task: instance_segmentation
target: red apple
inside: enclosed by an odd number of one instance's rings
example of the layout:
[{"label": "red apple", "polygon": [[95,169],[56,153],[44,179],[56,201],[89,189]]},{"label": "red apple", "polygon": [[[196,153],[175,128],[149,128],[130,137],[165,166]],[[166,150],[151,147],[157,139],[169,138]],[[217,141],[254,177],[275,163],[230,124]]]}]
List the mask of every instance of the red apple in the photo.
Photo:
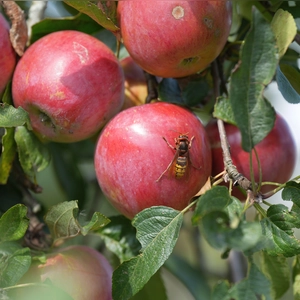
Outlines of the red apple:
[{"label": "red apple", "polygon": [[2,94],[5,88],[12,75],[16,62],[16,54],[12,46],[10,41],[9,30],[9,25],[5,18],[0,14],[0,68],[1,72],[0,81],[0,95]]},{"label": "red apple", "polygon": [[221,52],[227,40],[230,31],[231,23],[231,5],[230,1],[161,1],[157,0],[139,1],[128,1],[125,0],[118,3],[118,16],[122,39],[125,46],[132,58],[145,70],[154,75],[162,77],[183,77],[200,71],[207,67]]},{"label": "red apple", "polygon": [[124,109],[134,106],[145,104],[145,101],[148,94],[147,86],[147,82],[145,77],[144,72],[134,61],[129,55],[120,61],[120,62],[124,72],[125,80],[125,98],[123,108]]},{"label": "red apple", "polygon": [[14,75],[12,89],[14,105],[23,107],[29,114],[34,131],[43,138],[58,142],[73,142],[85,139],[97,132],[104,124],[122,108],[124,97],[124,78],[122,68],[112,51],[102,42],[87,34],[75,31],[58,31],[42,38],[29,47],[17,65]]},{"label": "red apple", "polygon": [[[167,103],[158,102],[134,107],[124,110],[109,122],[101,134],[96,147],[94,163],[97,177],[101,189],[114,206],[123,214],[129,218],[133,218],[137,213],[146,208],[153,206],[163,205],[180,210],[186,207],[191,199],[200,189],[204,185],[211,173],[211,152],[205,130],[200,121],[192,112],[179,106]],[[163,137],[173,146],[175,146],[175,140],[181,134],[187,134],[192,144],[189,152],[190,162],[183,177],[179,179],[167,172],[159,179],[174,157],[176,151],[167,145]]]},{"label": "red apple", "polygon": [[[289,180],[293,172],[295,166],[297,153],[295,143],[291,132],[286,122],[281,116],[277,115],[274,127],[268,135],[260,143],[255,146],[261,164],[262,174],[262,181],[283,183]],[[250,154],[242,149],[241,144],[241,134],[236,126],[229,124],[225,124],[226,133],[230,147],[231,155],[234,164],[237,168],[237,170],[250,180]],[[210,123],[206,128],[211,143],[213,167],[212,168],[212,175],[215,176],[224,170],[222,152],[217,125],[216,123]],[[259,182],[259,170],[254,151],[252,151],[254,176],[256,182]],[[275,188],[274,185],[268,185],[263,187],[261,191],[265,193]],[[236,192],[237,197],[241,195]]]},{"label": "red apple", "polygon": [[[19,284],[32,283],[26,287],[15,289],[19,294],[19,299],[44,299],[51,290],[46,285],[42,286],[41,284],[51,284],[54,288],[58,288],[70,295],[75,300],[89,300],[93,299],[112,300],[112,268],[104,256],[94,249],[84,246],[70,246],[59,251],[59,252],[48,255],[45,263],[34,261],[28,272],[24,275]],[[52,289],[53,291],[52,299],[62,299],[53,296],[58,292]]]}]

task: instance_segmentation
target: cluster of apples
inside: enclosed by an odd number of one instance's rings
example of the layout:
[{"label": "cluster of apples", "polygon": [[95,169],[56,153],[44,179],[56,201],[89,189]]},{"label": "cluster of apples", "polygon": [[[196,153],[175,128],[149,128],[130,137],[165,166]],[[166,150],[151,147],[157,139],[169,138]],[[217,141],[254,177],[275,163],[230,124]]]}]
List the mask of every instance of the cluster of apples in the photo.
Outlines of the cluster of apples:
[{"label": "cluster of apples", "polygon": [[[98,39],[79,31],[58,31],[45,36],[30,46],[16,65],[16,56],[9,42],[8,25],[0,14],[0,68],[2,72],[0,79],[0,95],[12,75],[12,93],[14,105],[23,107],[29,114],[34,132],[43,140],[66,143],[74,142],[89,138],[102,130],[95,149],[95,169],[99,184],[105,195],[120,212],[129,218],[133,218],[139,211],[154,205],[164,205],[180,210],[187,206],[190,200],[203,186],[211,175],[215,175],[224,169],[217,128],[213,124],[205,128],[200,121],[191,111],[173,104],[159,102],[140,105],[147,92],[143,70],[160,77],[183,77],[205,69],[221,52],[227,40],[231,24],[231,5],[229,1],[119,1],[118,6],[118,18],[123,43],[131,56],[120,62],[109,48]],[[278,116],[275,126],[268,136],[256,148],[262,164],[263,181],[286,182],[292,174],[296,157],[295,145],[290,131],[285,121]],[[226,128],[234,162],[240,172],[249,177],[249,154],[240,149],[241,138],[237,128],[228,124]],[[112,277],[104,258],[85,248],[65,250],[66,257],[70,259],[75,251],[76,260],[88,253],[103,265],[104,273],[96,276]],[[47,265],[39,266],[39,280],[53,273]],[[62,252],[57,256],[48,257],[61,266]],[[84,295],[89,299],[111,299],[105,296]],[[68,291],[76,299],[84,299],[80,291],[75,295]],[[254,165],[255,179],[258,180],[257,165]],[[73,267],[81,269],[82,265]],[[108,284],[103,289],[109,288]]]}]

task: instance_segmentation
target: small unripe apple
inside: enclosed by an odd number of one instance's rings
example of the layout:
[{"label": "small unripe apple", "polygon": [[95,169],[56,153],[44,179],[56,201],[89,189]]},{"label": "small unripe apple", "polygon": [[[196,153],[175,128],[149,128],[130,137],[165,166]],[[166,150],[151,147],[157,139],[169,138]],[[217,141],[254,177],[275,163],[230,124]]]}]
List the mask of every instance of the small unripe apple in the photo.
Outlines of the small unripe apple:
[{"label": "small unripe apple", "polygon": [[125,80],[125,97],[124,104],[122,109],[125,109],[134,106],[145,104],[145,101],[148,94],[146,78],[145,77],[144,72],[134,61],[129,55],[120,61],[122,67],[124,72]]},{"label": "small unripe apple", "polygon": [[[211,153],[208,139],[205,130],[200,121],[192,112],[177,105],[160,102],[133,107],[125,110],[111,120],[103,130],[97,143],[95,154],[95,168],[98,181],[103,192],[115,207],[123,214],[129,218],[133,218],[137,213],[146,208],[162,205],[180,210],[186,207],[191,199],[206,182],[211,172]],[[185,133],[191,143],[189,152],[189,163],[182,177],[176,179],[174,165],[162,175],[174,158],[176,151],[171,147],[175,147],[175,139]]]},{"label": "small unripe apple", "polygon": [[124,77],[122,68],[112,51],[103,43],[97,39],[84,33],[75,31],[58,31],[45,36],[30,46],[17,65],[14,75],[12,89],[14,105],[23,107],[29,114],[33,129],[41,138],[58,142],[73,142],[85,139],[96,133],[108,120],[121,110],[124,98]]},{"label": "small unripe apple", "polygon": [[7,84],[11,77],[16,64],[16,54],[12,46],[10,41],[9,30],[9,25],[8,23],[1,13],[0,14],[0,68],[1,72],[0,81],[0,95],[2,94]]},{"label": "small unripe apple", "polygon": [[[269,134],[259,143],[255,147],[260,161],[262,173],[262,181],[283,183],[289,180],[293,172],[296,162],[297,153],[295,143],[291,132],[287,123],[281,116],[277,114],[275,125]],[[250,180],[250,154],[242,149],[241,144],[241,135],[239,130],[236,126],[229,124],[225,124],[225,129],[230,148],[231,156],[233,163],[237,168],[237,170]],[[220,173],[224,170],[224,166],[222,152],[217,124],[215,123],[210,123],[206,129],[211,143],[212,153],[212,175],[214,176]],[[254,178],[257,183],[259,180],[259,170],[254,151],[252,151]],[[262,192],[265,193],[275,188],[275,185],[267,185],[262,187]],[[238,192],[235,195],[240,196]]]},{"label": "small unripe apple", "polygon": [[[58,288],[70,295],[75,300],[89,300],[93,299],[112,300],[112,268],[106,258],[96,250],[86,246],[70,246],[59,251],[48,255],[45,263],[34,261],[28,272],[22,278],[19,284],[28,284],[21,288],[15,289],[20,298],[13,298],[26,300],[33,299],[44,299],[50,291],[46,284],[51,284],[54,288]],[[52,299],[56,299],[63,300],[53,296]],[[53,295],[57,292],[53,289]]]},{"label": "small unripe apple", "polygon": [[231,5],[230,1],[161,1],[157,0],[137,1],[131,1],[125,0],[118,3],[118,16],[122,39],[125,47],[134,60],[145,70],[154,75],[162,77],[183,77],[200,71],[207,67],[221,52],[227,40],[230,31],[231,23]]}]

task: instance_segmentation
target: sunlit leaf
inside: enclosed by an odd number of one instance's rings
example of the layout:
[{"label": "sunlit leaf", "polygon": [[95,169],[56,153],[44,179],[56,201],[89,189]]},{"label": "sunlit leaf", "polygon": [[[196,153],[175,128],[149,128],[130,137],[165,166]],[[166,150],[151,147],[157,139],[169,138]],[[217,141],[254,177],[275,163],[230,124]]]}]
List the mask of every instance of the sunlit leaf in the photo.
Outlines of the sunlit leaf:
[{"label": "sunlit leaf", "polygon": [[266,252],[262,250],[260,264],[262,272],[270,279],[272,288],[272,293],[275,299],[280,299],[286,292],[289,288],[290,284],[290,270],[288,262],[286,258],[282,256],[271,256]]},{"label": "sunlit leaf", "polygon": [[294,260],[293,265],[292,278],[293,286],[293,290],[294,300],[300,300],[300,256],[298,255],[297,255]]},{"label": "sunlit leaf", "polygon": [[294,38],[297,33],[297,27],[294,19],[292,15],[288,12],[281,9],[278,9],[275,14],[272,20],[271,25],[272,28],[275,36],[276,37],[277,45],[279,49],[279,56],[282,57],[286,51],[287,49],[294,39]]},{"label": "sunlit leaf", "polygon": [[115,300],[124,299],[129,299],[139,291],[160,268],[172,252],[179,235],[179,231],[181,227],[183,219],[183,214],[180,212],[167,207],[152,207],[137,214],[133,221],[133,225],[137,228],[137,236],[142,246],[142,253],[136,257],[126,261],[117,268],[113,275],[113,297]]},{"label": "sunlit leaf", "polygon": [[2,138],[2,152],[0,158],[0,184],[6,184],[8,179],[17,150],[16,145],[14,138],[14,128],[5,128],[5,133]]}]

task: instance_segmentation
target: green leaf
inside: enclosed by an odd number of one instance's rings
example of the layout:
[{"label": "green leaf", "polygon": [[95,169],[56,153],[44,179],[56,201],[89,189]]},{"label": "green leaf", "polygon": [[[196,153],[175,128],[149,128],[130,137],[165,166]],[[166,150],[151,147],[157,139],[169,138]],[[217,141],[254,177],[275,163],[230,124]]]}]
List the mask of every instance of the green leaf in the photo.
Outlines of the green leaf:
[{"label": "green leaf", "polygon": [[105,216],[99,212],[95,212],[92,217],[91,219],[86,225],[82,226],[81,227],[81,234],[84,236],[88,234],[89,232],[96,231],[105,226],[111,221]]},{"label": "green leaf", "polygon": [[21,204],[17,204],[9,209],[1,216],[0,221],[0,230],[1,234],[0,237],[0,241],[14,241],[18,240],[24,236],[29,224],[29,220],[27,217],[27,208],[26,206]]},{"label": "green leaf", "polygon": [[185,81],[183,79],[179,79],[180,81],[176,79],[172,78],[165,78],[159,83],[158,87],[158,91],[159,97],[162,101],[181,105],[185,105],[191,107],[196,105],[200,103],[205,97],[208,93],[209,89],[209,86],[205,79],[201,77],[193,79],[189,79]]},{"label": "green leaf", "polygon": [[286,292],[289,288],[290,284],[290,269],[286,258],[282,256],[271,256],[266,252],[262,250],[261,257],[261,264],[262,271],[271,282],[272,292],[274,299],[280,299]]},{"label": "green leaf", "polygon": [[76,236],[80,234],[85,235],[91,231],[95,231],[109,223],[109,219],[103,215],[97,212],[95,212],[90,221],[83,226],[81,226],[77,218],[79,210],[78,207],[78,201],[69,201],[60,203],[52,207],[47,213],[44,218],[45,222],[49,228],[52,237],[55,243],[60,239],[64,239]]},{"label": "green leaf", "polygon": [[[197,269],[191,265],[185,260],[179,256],[174,255],[174,252],[164,265],[164,266],[185,285],[193,296],[194,296],[195,300],[210,299],[211,294],[209,285],[205,276],[201,270]],[[224,299],[220,297],[219,299]]]},{"label": "green leaf", "polygon": [[100,228],[97,232],[103,239],[107,248],[112,252],[117,255],[121,262],[128,260],[134,256],[138,255],[141,248],[140,244],[136,238],[136,229],[131,225],[131,221],[123,216],[112,216],[110,218],[111,222],[104,227]]},{"label": "green leaf", "polygon": [[75,16],[70,17],[66,17],[62,19],[56,19],[47,18],[37,23],[32,26],[32,34],[30,43],[33,43],[42,37],[53,32],[64,30],[74,30],[83,32],[89,34],[93,34],[97,32],[103,28],[91,18],[85,14],[80,13]]},{"label": "green leaf", "polygon": [[298,255],[297,255],[294,260],[293,265],[292,280],[293,284],[293,288],[294,300],[300,300],[300,256]]},{"label": "green leaf", "polygon": [[197,203],[192,220],[194,225],[197,225],[201,218],[205,216],[207,214],[211,212],[218,211],[216,212],[223,211],[231,202],[232,204],[232,200],[230,196],[227,188],[223,186],[215,186],[209,190],[203,195],[200,197],[198,202]]},{"label": "green leaf", "polygon": [[294,104],[300,103],[300,90],[299,86],[300,76],[300,72],[293,67],[289,65],[281,64],[280,67],[278,65],[276,73],[276,78],[280,92],[287,102]]},{"label": "green leaf", "polygon": [[142,246],[142,253],[136,257],[126,261],[117,268],[113,275],[113,296],[114,300],[129,299],[139,291],[160,268],[172,252],[178,237],[183,220],[183,214],[180,212],[167,207],[160,206],[162,207],[154,207],[144,210],[135,216],[133,220],[133,224],[137,229],[137,236]]},{"label": "green leaf", "polygon": [[[90,17],[95,21],[106,29],[113,32],[117,33],[119,30],[119,28],[116,23],[116,4],[112,1],[109,2],[107,6],[106,5],[103,1],[98,3],[104,5],[104,7],[97,6],[93,1],[71,0],[64,0],[65,3],[78,10],[78,11],[88,15]],[[109,8],[109,4],[110,6],[112,8]]]},{"label": "green leaf", "polygon": [[15,140],[17,145],[19,157],[20,162],[24,172],[30,176],[35,176],[37,172],[41,171],[47,167],[50,161],[50,154],[48,148],[43,144],[39,140],[34,134],[34,133],[30,131],[24,126],[18,126],[15,130]]},{"label": "green leaf", "polygon": [[250,263],[249,270],[247,278],[243,280],[235,285],[230,289],[230,294],[233,299],[238,299],[257,300],[257,295],[263,295],[265,300],[270,300],[274,299],[271,290],[271,283],[269,279],[264,275],[254,263]]},{"label": "green leaf", "polygon": [[207,95],[209,91],[210,87],[206,81],[205,79],[200,77],[201,78],[193,79],[195,80],[190,80],[186,85],[182,87],[182,97],[184,101],[185,104],[190,107],[194,106],[200,103]]},{"label": "green leaf", "polygon": [[253,247],[261,240],[262,236],[262,232],[260,224],[257,222],[252,222],[240,221],[236,228],[234,222],[231,221],[228,215],[224,212],[211,212],[203,217],[203,219],[200,225],[201,231],[209,244],[213,247],[222,251],[226,251],[228,249],[234,249],[240,251],[245,251]]},{"label": "green leaf", "polygon": [[[9,105],[13,105],[13,102],[11,90],[11,81],[6,85],[2,98],[2,100],[0,99],[3,103]],[[0,96],[1,98],[1,93]]]},{"label": "green leaf", "polygon": [[300,213],[300,183],[294,182],[295,181],[291,181],[286,183],[285,187],[282,192],[282,198],[283,200],[292,201],[294,205],[293,204],[292,211],[293,211],[297,213]]},{"label": "green leaf", "polygon": [[153,276],[152,276],[145,286],[134,296],[130,299],[135,300],[142,300],[140,299],[147,300],[154,300],[152,299],[159,300],[166,300],[168,299],[164,283],[161,277],[160,270]]},{"label": "green leaf", "polygon": [[9,242],[0,243],[0,288],[7,287],[11,286],[17,283],[21,278],[28,270],[31,264],[31,257],[29,248],[22,248],[18,245],[14,245]]},{"label": "green leaf", "polygon": [[[52,164],[54,168],[55,175],[60,185],[67,195],[67,199],[86,199],[87,184],[78,166],[80,160],[78,150],[76,152],[71,150],[71,144],[55,143],[48,144],[48,148],[51,152]],[[82,152],[84,148],[84,144],[79,142],[76,149],[81,149]]]},{"label": "green leaf", "polygon": [[281,9],[278,9],[275,14],[272,20],[271,25],[272,28],[276,38],[277,44],[279,51],[279,56],[282,57],[285,53],[290,44],[292,43],[297,33],[297,27],[294,19],[292,15],[288,12]]},{"label": "green leaf", "polygon": [[165,78],[159,83],[158,88],[158,93],[159,97],[162,101],[177,104],[182,105],[184,104],[184,100],[182,96],[181,90],[177,80],[173,78]]},{"label": "green leaf", "polygon": [[16,144],[14,138],[14,128],[5,128],[5,133],[2,138],[2,152],[0,156],[0,184],[6,184],[10,173],[15,156],[17,151]]},{"label": "green leaf", "polygon": [[272,79],[275,73],[278,60],[278,50],[273,32],[269,24],[255,8],[253,15],[253,24],[246,37],[240,56],[240,62],[236,67],[232,74],[230,86],[230,92],[229,97],[235,120],[242,134],[242,146],[245,151],[250,152],[254,146],[262,140],[270,131],[273,128],[275,119],[275,111],[269,102],[263,98],[263,91],[265,87]]},{"label": "green leaf", "polygon": [[13,106],[6,104],[0,103],[0,127],[15,127],[25,125],[30,129],[31,129],[30,120],[27,112],[22,108],[21,107],[15,108]]},{"label": "green leaf", "polygon": [[235,125],[236,125],[236,121],[235,123],[233,112],[232,109],[231,104],[228,98],[221,96],[222,97],[218,97],[216,102],[214,108],[213,116],[216,118],[221,119],[225,122],[228,123]]},{"label": "green leaf", "polygon": [[246,222],[242,217],[241,219],[242,209],[241,204],[238,199],[230,196],[226,187],[222,186],[216,186],[211,189],[201,196],[196,206],[193,218],[192,220],[194,225],[198,223],[201,231],[208,243],[213,247],[220,250],[225,251],[232,248],[237,250],[244,251],[255,246],[258,243],[262,236],[261,225],[257,222]]},{"label": "green leaf", "polygon": [[263,242],[263,248],[268,254],[273,256],[282,255],[286,257],[290,257],[296,255],[300,253],[300,241],[296,239],[293,233],[292,228],[299,227],[299,222],[297,214],[293,212],[289,212],[287,207],[281,204],[280,204],[270,206],[267,212],[267,218],[263,219],[261,222],[263,234],[265,238]]},{"label": "green leaf", "polygon": [[231,300],[231,298],[229,294],[230,285],[229,285],[228,281],[220,281],[214,286],[213,290],[211,300],[221,300],[219,299],[226,300]]},{"label": "green leaf", "polygon": [[288,11],[292,14],[294,18],[300,18],[300,5],[299,1],[283,1],[283,5],[282,3],[281,8]]}]

